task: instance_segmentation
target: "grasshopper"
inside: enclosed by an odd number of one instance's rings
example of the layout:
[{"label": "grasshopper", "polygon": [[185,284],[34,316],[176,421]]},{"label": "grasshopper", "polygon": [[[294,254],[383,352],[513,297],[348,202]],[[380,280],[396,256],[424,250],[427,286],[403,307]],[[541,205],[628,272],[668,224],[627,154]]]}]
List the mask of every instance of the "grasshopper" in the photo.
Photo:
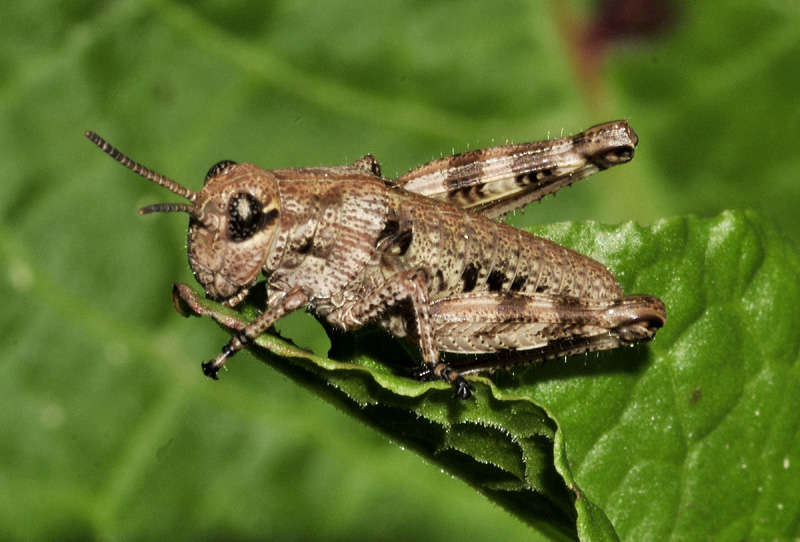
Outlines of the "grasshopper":
[{"label": "grasshopper", "polygon": [[[374,322],[398,337],[405,337],[419,346],[423,362],[412,376],[422,380],[442,380],[451,384],[457,397],[468,400],[474,391],[463,375],[500,367],[634,344],[652,339],[666,321],[665,305],[656,296],[623,295],[620,285],[603,264],[567,248],[493,220],[591,174],[632,160],[638,137],[625,120],[595,126],[575,136],[475,150],[433,161],[392,180],[381,177],[380,163],[370,154],[346,166],[265,170],[251,164],[223,160],[211,168],[199,193],[136,163],[94,133],[85,133],[93,143],[127,168],[190,202],[147,205],[139,213],[182,212],[190,216],[187,245],[189,265],[208,296],[233,308],[245,299],[263,273],[269,290],[266,308],[255,320],[233,336],[217,356],[201,365],[205,375],[214,379],[227,360],[290,312],[306,307],[345,331]],[[444,362],[439,352],[475,354]]]}]

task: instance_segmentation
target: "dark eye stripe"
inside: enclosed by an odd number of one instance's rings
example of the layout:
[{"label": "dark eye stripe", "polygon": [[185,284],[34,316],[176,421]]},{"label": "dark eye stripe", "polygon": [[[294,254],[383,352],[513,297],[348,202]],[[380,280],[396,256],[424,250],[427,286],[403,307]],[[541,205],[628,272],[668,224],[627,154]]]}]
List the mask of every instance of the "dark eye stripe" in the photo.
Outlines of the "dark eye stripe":
[{"label": "dark eye stripe", "polygon": [[273,226],[277,221],[280,212],[276,209],[270,209],[270,210],[262,214],[261,225],[259,229],[262,229]]}]

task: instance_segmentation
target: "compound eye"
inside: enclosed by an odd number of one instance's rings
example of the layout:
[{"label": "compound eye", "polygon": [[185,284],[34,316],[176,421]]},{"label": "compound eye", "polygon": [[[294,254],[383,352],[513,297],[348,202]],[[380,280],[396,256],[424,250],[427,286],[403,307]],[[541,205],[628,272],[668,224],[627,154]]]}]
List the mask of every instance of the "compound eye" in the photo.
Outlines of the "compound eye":
[{"label": "compound eye", "polygon": [[257,233],[261,226],[263,216],[261,203],[254,197],[247,193],[240,193],[233,196],[230,203],[228,231],[228,236],[232,241],[237,242],[247,240]]},{"label": "compound eye", "polygon": [[211,167],[205,177],[204,181],[204,185],[208,183],[211,179],[222,173],[231,166],[236,165],[236,162],[229,160],[222,160]]}]

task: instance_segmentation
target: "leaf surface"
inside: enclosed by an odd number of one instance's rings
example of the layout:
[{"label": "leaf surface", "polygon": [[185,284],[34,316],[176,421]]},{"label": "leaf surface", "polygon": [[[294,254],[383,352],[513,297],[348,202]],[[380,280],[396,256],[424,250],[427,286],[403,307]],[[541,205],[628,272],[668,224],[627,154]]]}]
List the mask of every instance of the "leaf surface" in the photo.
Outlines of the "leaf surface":
[{"label": "leaf surface", "polygon": [[[173,282],[194,282],[185,260],[185,216],[138,217],[138,206],[176,199],[112,163],[82,136],[93,129],[140,162],[197,190],[209,166],[225,158],[272,168],[344,164],[373,152],[389,177],[451,152],[576,132],[598,122],[627,117],[641,139],[634,161],[565,190],[513,219],[517,225],[583,221],[658,224],[651,238],[630,225],[622,230],[563,225],[535,230],[591,253],[618,273],[627,290],[663,295],[671,320],[654,343],[616,355],[574,359],[492,376],[503,401],[526,392],[547,409],[562,485],[570,472],[585,497],[587,517],[607,516],[623,540],[664,539],[702,528],[724,539],[797,537],[797,410],[795,282],[790,270],[800,225],[800,134],[796,101],[800,67],[800,12],[792,2],[673,3],[673,23],[635,39],[613,40],[600,2],[357,3],[341,1],[62,2],[37,0],[8,4],[0,18],[0,298],[0,407],[0,540],[224,539],[245,540],[538,540],[535,531],[432,463],[423,461],[243,353],[217,383],[206,382],[197,367],[228,339],[209,319],[178,319],[168,297]],[[399,376],[379,355],[385,336],[332,336],[334,359],[363,367],[424,396],[433,393]],[[323,354],[331,347],[325,333],[292,334],[294,343]],[[755,208],[765,221],[738,212],[705,222],[658,220],[672,216],[716,217],[723,209]],[[627,235],[639,240],[633,267],[622,252]],[[301,327],[320,329],[315,320],[297,315]],[[580,52],[599,51],[591,70]],[[518,473],[507,449],[501,466]],[[385,348],[397,356],[402,346],[391,340]],[[670,436],[664,447],[651,434]],[[791,237],[782,241],[770,222]],[[359,385],[377,387],[369,374]]]},{"label": "leaf surface", "polygon": [[[779,382],[797,384],[798,332],[785,323],[797,321],[800,302],[797,255],[777,233],[754,214],[726,213],[714,219],[671,219],[645,229],[636,225],[558,224],[536,231],[610,263],[628,291],[655,293],[668,303],[668,324],[651,344],[558,360],[472,379],[477,389],[475,401],[458,402],[447,385],[410,381],[395,347],[378,350],[368,345],[393,340],[360,331],[347,347],[334,347],[344,359],[321,358],[270,336],[258,340],[258,357],[402,445],[418,451],[542,532],[587,540],[616,539],[605,509],[624,530],[633,524],[634,534],[658,533],[683,539],[712,538],[730,530],[759,537],[771,533],[751,513],[770,479],[782,477],[797,450],[790,433],[777,438],[766,452],[776,459],[770,462],[761,457],[772,427],[794,426],[792,409],[783,407],[773,387]],[[247,321],[180,284],[176,291],[195,313],[212,316],[225,327],[239,330]],[[765,352],[752,325],[775,332],[791,347],[785,352]],[[572,471],[594,483],[584,493]],[[738,480],[750,478],[764,484],[740,486]],[[652,513],[654,503],[673,514]],[[726,480],[727,490],[719,496],[720,483],[711,480]],[[790,498],[774,504],[777,509],[795,502]],[[738,438],[744,430],[753,438]],[[714,521],[698,520],[715,514]]]}]

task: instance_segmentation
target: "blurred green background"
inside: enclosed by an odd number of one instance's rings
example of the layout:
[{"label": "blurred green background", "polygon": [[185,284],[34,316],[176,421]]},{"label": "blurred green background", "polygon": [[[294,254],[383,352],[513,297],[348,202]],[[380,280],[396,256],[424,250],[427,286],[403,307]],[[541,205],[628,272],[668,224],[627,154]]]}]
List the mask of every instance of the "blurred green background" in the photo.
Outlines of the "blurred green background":
[{"label": "blurred green background", "polygon": [[194,283],[185,260],[185,216],[138,217],[138,206],[174,199],[102,155],[82,135],[91,128],[140,162],[197,190],[209,166],[227,158],[268,168],[342,164],[373,152],[389,177],[452,151],[570,134],[602,121],[627,117],[641,138],[635,162],[585,182],[513,218],[520,225],[575,220],[651,223],[662,217],[687,214],[714,216],[724,209],[753,208],[776,223],[795,244],[800,224],[800,111],[797,88],[800,77],[800,2],[743,0],[710,4],[686,2],[308,2],[60,2],[36,0],[5,8],[0,21],[0,218],[2,352],[0,391],[0,540],[114,540],[160,538],[203,540],[504,539],[536,538],[524,525],[459,482],[358,424],[244,354],[214,383],[202,377],[199,367],[228,337],[210,321],[179,318],[171,307],[170,288],[175,281]]}]

